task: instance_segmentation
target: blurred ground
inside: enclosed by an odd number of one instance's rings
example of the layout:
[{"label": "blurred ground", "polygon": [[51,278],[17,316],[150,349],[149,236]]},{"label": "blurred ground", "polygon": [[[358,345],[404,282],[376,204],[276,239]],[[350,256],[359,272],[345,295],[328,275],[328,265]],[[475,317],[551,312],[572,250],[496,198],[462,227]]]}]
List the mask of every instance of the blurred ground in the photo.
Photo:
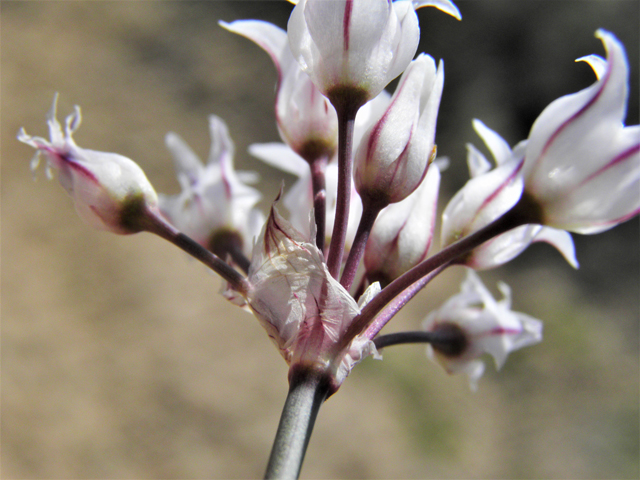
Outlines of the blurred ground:
[{"label": "blurred ground", "polygon": [[[237,146],[237,165],[262,173],[267,200],[274,197],[281,178],[246,154],[248,144],[278,139],[271,113],[275,73],[268,57],[247,41],[218,28],[217,21],[259,17],[284,27],[291,7],[284,2],[177,2],[1,1],[2,214],[2,479],[258,478],[262,475],[286,392],[286,367],[257,322],[218,297],[219,280],[174,248],[148,235],[118,237],[93,231],[82,224],[61,188],[40,174],[34,184],[27,166],[33,150],[14,140],[19,127],[44,136],[44,117],[55,91],[60,92],[60,119],[77,103],[83,107],[83,124],[75,137],[80,146],[125,154],[140,163],[159,192],[173,193],[178,188],[162,138],[173,129],[205,157],[209,147],[206,116],[212,112],[226,119]],[[547,246],[535,246],[506,268],[482,274],[491,289],[501,277],[513,286],[515,309],[545,320],[545,342],[512,355],[499,375],[490,366],[477,394],[470,393],[463,378],[449,377],[425,358],[422,346],[386,350],[384,362],[364,361],[322,409],[303,470],[305,478],[629,478],[639,477],[638,219],[600,236],[575,238],[581,269],[575,273]],[[458,23],[433,9],[421,9],[422,49],[446,61],[446,81],[438,133],[439,153],[450,156],[452,164],[443,181],[449,195],[466,180],[465,142],[480,144],[471,129],[471,118],[479,117],[513,144],[525,137],[533,119],[551,100],[589,85],[594,79],[586,64],[573,64],[574,58],[604,51],[592,33],[601,26],[614,32],[627,47],[632,70],[629,124],[638,124],[638,3],[634,1],[477,1],[458,1],[464,20]],[[393,321],[389,331],[416,327],[428,311],[458,289],[459,271],[441,277]]]}]

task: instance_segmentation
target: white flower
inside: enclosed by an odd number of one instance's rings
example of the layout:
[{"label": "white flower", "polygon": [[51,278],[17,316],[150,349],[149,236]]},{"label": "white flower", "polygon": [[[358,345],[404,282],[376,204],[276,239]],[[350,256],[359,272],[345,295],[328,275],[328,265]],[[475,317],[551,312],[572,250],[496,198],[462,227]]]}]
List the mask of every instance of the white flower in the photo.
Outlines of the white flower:
[{"label": "white flower", "polygon": [[307,74],[303,72],[291,53],[286,32],[278,27],[267,22],[254,20],[240,20],[228,24],[220,21],[221,26],[230,31],[242,35],[256,43],[269,54],[278,72],[278,82],[275,105],[276,121],[281,138],[299,155],[309,162],[322,157],[331,159],[336,151],[338,139],[338,122],[335,110],[326,97],[319,92]]},{"label": "white flower", "polygon": [[437,310],[430,313],[423,324],[423,328],[434,335],[434,339],[427,347],[427,352],[430,358],[435,358],[450,374],[465,373],[469,378],[472,389],[476,390],[478,381],[484,371],[484,363],[478,358],[488,352],[495,360],[496,368],[501,368],[510,352],[540,342],[542,338],[542,322],[524,314],[512,311],[510,289],[505,283],[499,283],[498,287],[503,295],[503,299],[497,302],[472,270],[468,270],[468,274],[461,287],[460,293],[453,296]]},{"label": "white flower", "polygon": [[[482,228],[508,211],[520,198],[523,186],[520,171],[522,164],[521,153],[525,143],[518,145],[513,153],[507,143],[495,132],[478,120],[474,120],[472,125],[493,155],[496,163],[496,168],[492,170],[491,164],[479,150],[469,143],[467,161],[472,179],[453,197],[443,213],[442,245],[446,246],[461,238]],[[553,245],[573,267],[577,268],[578,264],[571,235],[565,231],[539,225],[530,224],[518,227],[494,238],[477,247],[458,262],[478,270],[493,268],[508,262],[524,251],[531,243],[543,241]]]},{"label": "white flower", "polygon": [[437,69],[433,57],[422,54],[411,63],[403,75],[387,109],[380,118],[365,134],[355,155],[355,175],[356,187],[361,196],[368,202],[386,204],[401,201],[414,191],[423,179],[431,161],[435,158],[435,139],[436,121],[443,87],[444,75],[442,61]]},{"label": "white flower", "polygon": [[102,152],[80,148],[75,143],[72,136],[81,123],[80,109],[76,105],[74,113],[66,118],[64,134],[61,126],[56,117],[56,110],[58,95],[56,94],[47,118],[50,135],[49,141],[41,137],[28,135],[21,128],[17,139],[38,150],[31,164],[32,171],[36,169],[42,155],[47,161],[47,177],[52,178],[51,169],[58,170],[58,180],[73,199],[77,212],[84,221],[96,228],[120,234],[130,234],[144,230],[145,213],[156,209],[158,200],[156,193],[142,170],[133,160],[114,153]]},{"label": "white flower", "polygon": [[600,29],[595,35],[601,39],[607,52],[607,61],[594,55],[577,59],[588,62],[594,70],[598,79],[593,85],[577,93],[559,98],[548,106],[533,124],[524,155],[525,194],[540,209],[541,223],[558,228],[584,234],[593,234],[607,230],[637,214],[640,210],[640,125],[624,127],[628,90],[628,64],[623,45],[609,32]]},{"label": "white flower", "polygon": [[[288,22],[288,34],[291,51],[303,69],[312,79],[320,91],[328,97],[335,106],[337,101],[342,101],[345,90],[349,91],[350,100],[360,105],[374,97],[392,80],[404,71],[415,54],[419,39],[419,24],[414,8],[427,5],[433,5],[459,18],[459,14],[453,3],[443,0],[436,2],[424,2],[416,1],[415,5],[407,1],[392,2],[388,0],[340,0],[334,1],[312,0],[301,0],[294,9]],[[354,92],[358,93],[359,98],[353,99]]]},{"label": "white flower", "polygon": [[[249,148],[249,152],[257,158],[274,167],[293,175],[298,179],[283,197],[282,202],[290,213],[289,220],[295,228],[305,235],[309,235],[309,219],[313,206],[313,193],[311,173],[308,163],[288,146],[281,143],[268,143],[264,144],[252,144]],[[359,110],[356,118],[354,130],[354,145],[360,142],[366,130],[379,116],[386,109],[391,97],[386,91],[382,91],[378,96],[367,103]],[[335,158],[327,166],[325,171],[326,191],[326,230],[328,238],[333,230],[337,200],[338,166]],[[352,180],[352,189],[350,199],[350,211],[345,248],[349,249],[355,236],[362,211],[362,203]]]},{"label": "white flower", "polygon": [[442,217],[441,243],[443,247],[449,245],[487,225],[504,214],[516,204],[521,196],[523,188],[523,180],[521,174],[521,170],[523,162],[520,152],[521,145],[517,146],[513,154],[507,144],[492,131],[488,129],[479,121],[474,121],[474,127],[493,154],[496,161],[496,167],[492,170],[489,162],[473,146],[469,146],[468,164],[472,178],[454,196],[444,210]]},{"label": "white flower", "polygon": [[160,195],[160,206],[163,213],[178,229],[223,258],[226,258],[229,248],[238,248],[247,254],[251,252],[253,238],[257,234],[264,219],[261,212],[254,207],[262,196],[258,191],[246,185],[242,180],[255,182],[255,175],[248,172],[235,172],[233,165],[234,147],[225,124],[219,117],[213,115],[208,118],[212,143],[207,164],[203,165],[198,157],[179,136],[174,133],[166,134],[166,144],[173,157],[178,179],[183,191],[179,194],[174,196]]}]

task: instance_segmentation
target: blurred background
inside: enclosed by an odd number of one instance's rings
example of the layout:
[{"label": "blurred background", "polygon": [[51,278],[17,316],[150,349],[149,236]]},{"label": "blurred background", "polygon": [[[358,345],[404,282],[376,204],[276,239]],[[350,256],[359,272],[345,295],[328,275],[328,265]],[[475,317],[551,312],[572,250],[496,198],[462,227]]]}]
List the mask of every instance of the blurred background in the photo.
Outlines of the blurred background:
[{"label": "blurred background", "polygon": [[[226,120],[237,147],[236,166],[261,173],[266,207],[274,197],[283,177],[246,154],[248,144],[278,140],[272,112],[276,74],[268,56],[250,42],[221,29],[216,22],[247,18],[265,19],[285,28],[292,7],[284,1],[44,2],[2,1],[1,58],[2,212],[2,477],[9,479],[91,479],[256,478],[262,476],[287,390],[287,367],[254,318],[227,303],[217,294],[221,281],[172,246],[148,234],[121,237],[91,230],[80,221],[63,189],[39,172],[35,183],[28,167],[34,150],[14,140],[20,126],[31,134],[46,135],[45,117],[55,92],[60,92],[59,119],[81,104],[84,122],[74,137],[81,147],[121,153],[139,162],[158,191],[177,194],[178,186],[164,141],[165,132],[176,131],[205,159],[209,148],[207,114],[215,113]],[[481,275],[492,292],[500,278],[513,287],[514,308],[545,321],[545,338],[542,344],[513,353],[499,374],[490,363],[477,393],[470,393],[465,377],[450,377],[426,358],[422,345],[386,349],[383,362],[366,359],[321,410],[303,470],[304,478],[637,478],[639,474],[639,223],[638,218],[595,237],[574,236],[581,269],[574,272],[550,246],[536,244],[507,266]],[[535,1],[459,0],[462,23],[432,8],[420,9],[421,50],[445,60],[446,76],[437,137],[439,154],[450,156],[451,166],[443,178],[442,205],[467,179],[465,143],[481,144],[471,127],[471,118],[479,118],[513,144],[526,137],[533,120],[551,100],[590,85],[595,80],[589,66],[573,59],[604,50],[593,34],[600,27],[613,31],[626,46],[632,72],[627,124],[638,124],[639,6],[636,0]],[[428,312],[458,290],[463,271],[453,270],[439,277],[390,324],[387,331],[417,328]]]}]

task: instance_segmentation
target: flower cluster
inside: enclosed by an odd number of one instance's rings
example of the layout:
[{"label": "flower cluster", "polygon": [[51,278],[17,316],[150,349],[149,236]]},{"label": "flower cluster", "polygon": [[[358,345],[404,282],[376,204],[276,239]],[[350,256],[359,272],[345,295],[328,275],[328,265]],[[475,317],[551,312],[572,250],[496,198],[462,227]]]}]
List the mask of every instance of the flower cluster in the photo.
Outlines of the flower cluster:
[{"label": "flower cluster", "polygon": [[[551,243],[576,269],[578,265],[570,232],[594,235],[636,216],[640,210],[640,126],[624,126],[628,89],[628,64],[622,44],[609,31],[597,31],[606,51],[606,59],[594,55],[582,58],[597,74],[593,86],[554,101],[537,118],[527,138],[513,147],[477,119],[472,125],[494,158],[495,166],[476,148],[469,144],[467,161],[471,178],[450,201],[438,223],[437,200],[444,162],[436,160],[436,123],[445,80],[443,63],[422,52],[415,58],[420,32],[415,9],[431,5],[460,20],[459,10],[448,0],[335,0],[300,0],[293,9],[286,31],[265,21],[245,20],[220,25],[253,41],[271,57],[278,74],[274,113],[282,142],[250,146],[252,155],[299,178],[273,205],[266,218],[256,207],[261,194],[249,184],[257,182],[255,174],[233,170],[234,147],[225,123],[215,115],[209,118],[212,146],[206,166],[176,134],[167,134],[166,143],[173,156],[182,193],[174,196],[157,195],[137,163],[120,155],[82,149],[71,139],[80,122],[79,110],[67,118],[64,134],[55,114],[55,104],[47,118],[51,140],[20,133],[17,139],[35,148],[59,174],[59,181],[72,197],[80,216],[94,226],[120,234],[150,230],[184,249],[224,277],[224,296],[253,312],[294,372],[307,371],[326,377],[332,394],[338,389],[355,364],[383,348],[400,343],[427,342],[429,353],[450,373],[466,372],[474,387],[485,368],[480,358],[488,352],[500,368],[511,351],[541,341],[541,322],[511,309],[511,293],[505,284],[499,286],[504,298],[496,302],[474,272],[505,264],[535,242]],[[469,270],[461,291],[428,316],[422,331],[380,335],[380,331],[411,298],[445,268],[457,265]],[[440,250],[429,255],[439,222]],[[392,96],[384,90],[395,77],[401,77]],[[284,217],[275,205],[280,200],[289,213]]]}]

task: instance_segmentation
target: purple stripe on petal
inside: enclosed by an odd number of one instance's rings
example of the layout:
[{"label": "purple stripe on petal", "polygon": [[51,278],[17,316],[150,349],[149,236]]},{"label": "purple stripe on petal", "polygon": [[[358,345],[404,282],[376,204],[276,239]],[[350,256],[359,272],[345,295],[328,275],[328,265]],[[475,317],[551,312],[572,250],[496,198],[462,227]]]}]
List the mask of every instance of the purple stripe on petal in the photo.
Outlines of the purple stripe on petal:
[{"label": "purple stripe on petal", "polygon": [[54,148],[47,147],[43,149],[50,155],[54,156],[61,161],[61,165],[67,165],[76,172],[80,174],[88,179],[98,185],[100,183],[95,175],[81,163],[75,160],[68,154],[64,154]]},{"label": "purple stripe on petal", "polygon": [[545,156],[553,143],[563,130],[567,128],[572,123],[578,119],[589,110],[589,109],[600,97],[605,88],[613,70],[612,59],[609,59],[608,68],[605,76],[602,80],[601,87],[587,103],[558,127],[549,138],[543,148],[537,161],[539,166],[540,159]]},{"label": "purple stripe on petal", "polygon": [[353,6],[353,0],[347,0],[345,6],[343,21],[343,48],[345,52],[349,50],[349,34],[351,17]]},{"label": "purple stripe on petal", "polygon": [[598,170],[593,173],[584,180],[576,188],[583,186],[587,183],[607,170],[626,160],[627,160],[640,151],[640,144],[636,144],[624,152],[615,157],[605,165]]},{"label": "purple stripe on petal", "polygon": [[474,222],[480,212],[496,198],[502,191],[505,188],[517,177],[521,170],[524,164],[524,159],[519,162],[518,166],[506,180],[490,195],[486,198],[476,212],[476,214],[474,217]]}]

